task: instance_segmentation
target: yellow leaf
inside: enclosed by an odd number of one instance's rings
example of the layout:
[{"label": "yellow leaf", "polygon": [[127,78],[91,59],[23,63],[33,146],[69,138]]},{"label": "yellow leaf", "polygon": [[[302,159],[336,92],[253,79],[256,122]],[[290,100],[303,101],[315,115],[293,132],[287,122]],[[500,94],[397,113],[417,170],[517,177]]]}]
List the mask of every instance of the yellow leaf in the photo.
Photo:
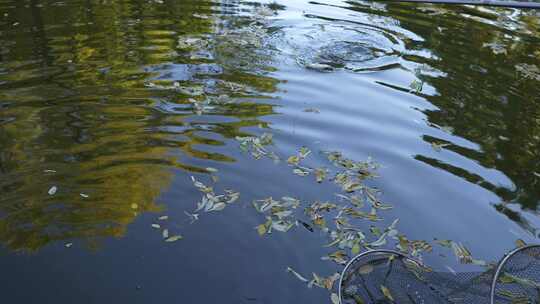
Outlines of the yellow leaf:
[{"label": "yellow leaf", "polygon": [[360,250],[360,246],[357,242],[356,244],[354,244],[351,250],[351,252],[354,256],[355,255],[359,254],[361,249]]},{"label": "yellow leaf", "polygon": [[386,298],[393,302],[394,302],[394,299],[391,294],[389,289],[383,285],[380,286],[380,287],[383,294]]},{"label": "yellow leaf", "polygon": [[264,224],[260,224],[262,225],[257,226],[257,230],[260,236],[264,235],[266,232],[266,226]]},{"label": "yellow leaf", "polygon": [[367,264],[365,265],[364,265],[358,269],[358,272],[361,274],[365,275],[370,274],[373,270],[373,266],[369,265],[371,264]]},{"label": "yellow leaf", "polygon": [[300,160],[301,159],[297,156],[290,156],[287,160],[288,163],[294,165],[298,165],[298,164]]}]

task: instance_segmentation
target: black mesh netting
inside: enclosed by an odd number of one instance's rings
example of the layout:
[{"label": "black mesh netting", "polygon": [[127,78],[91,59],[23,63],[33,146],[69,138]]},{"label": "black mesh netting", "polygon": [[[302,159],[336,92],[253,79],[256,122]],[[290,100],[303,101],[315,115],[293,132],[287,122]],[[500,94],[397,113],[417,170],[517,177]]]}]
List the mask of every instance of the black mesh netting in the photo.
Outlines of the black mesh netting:
[{"label": "black mesh netting", "polygon": [[[344,270],[339,287],[340,299],[342,304],[357,304],[361,303],[370,304],[396,303],[403,304],[451,304],[455,303],[472,304],[515,304],[540,303],[539,296],[540,280],[540,246],[533,246],[514,251],[500,263],[497,283],[493,285],[496,269],[491,268],[481,272],[470,272],[462,273],[434,271],[418,262],[405,256],[401,253],[388,250],[381,250],[369,252],[356,257]],[[492,286],[494,286],[495,302],[491,300]]]},{"label": "black mesh netting", "polygon": [[529,246],[517,250],[506,257],[500,264],[497,271],[496,279],[494,280],[492,294],[493,304],[521,304],[540,303],[540,246]]}]

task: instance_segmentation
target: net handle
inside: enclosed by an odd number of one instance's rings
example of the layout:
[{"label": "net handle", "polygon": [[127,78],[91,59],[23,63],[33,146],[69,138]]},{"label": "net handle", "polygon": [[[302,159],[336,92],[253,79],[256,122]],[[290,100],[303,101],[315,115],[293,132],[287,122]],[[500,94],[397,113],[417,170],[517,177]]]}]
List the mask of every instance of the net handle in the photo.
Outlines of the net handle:
[{"label": "net handle", "polygon": [[339,281],[338,286],[338,290],[339,304],[343,304],[342,299],[342,287],[343,279],[346,273],[353,263],[357,260],[365,256],[372,254],[382,253],[386,253],[393,254],[412,261],[418,264],[419,265],[421,265],[421,263],[417,261],[398,251],[387,249],[378,249],[376,250],[369,250],[360,254],[359,254],[354,257],[347,263],[342,272]]},{"label": "net handle", "polygon": [[490,304],[495,304],[495,289],[499,275],[500,275],[503,269],[503,268],[511,257],[520,252],[531,248],[536,248],[540,247],[540,244],[532,244],[534,245],[529,245],[518,248],[515,249],[506,255],[499,263],[497,267],[497,269],[494,275],[491,287],[490,294]]}]

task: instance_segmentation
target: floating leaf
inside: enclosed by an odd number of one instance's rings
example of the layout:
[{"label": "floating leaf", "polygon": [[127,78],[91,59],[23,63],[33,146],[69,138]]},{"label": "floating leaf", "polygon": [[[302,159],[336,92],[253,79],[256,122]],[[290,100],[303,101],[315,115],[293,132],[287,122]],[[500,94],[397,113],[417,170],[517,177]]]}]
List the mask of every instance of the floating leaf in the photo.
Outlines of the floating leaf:
[{"label": "floating leaf", "polygon": [[353,192],[362,188],[362,186],[360,183],[349,180],[349,181],[346,182],[342,184],[342,189],[346,192]]},{"label": "floating leaf", "polygon": [[257,229],[258,234],[261,236],[265,234],[267,232],[266,225],[262,224],[258,225],[256,229]]},{"label": "floating leaf", "polygon": [[163,238],[165,239],[169,238],[169,233],[168,229],[164,229],[162,233]]},{"label": "floating leaf", "polygon": [[452,247],[452,241],[450,240],[439,240],[435,239],[435,243],[436,243],[442,246],[450,248]]},{"label": "floating leaf", "polygon": [[538,68],[538,66],[531,64],[526,64],[522,63],[524,64],[518,64],[515,66],[516,70],[524,76],[524,78],[533,79],[540,81],[540,68]]},{"label": "floating leaf", "polygon": [[376,236],[378,237],[381,236],[382,232],[381,231],[378,227],[374,226],[371,226],[370,229],[371,233]]},{"label": "floating leaf", "polygon": [[333,293],[332,292],[331,297],[332,304],[340,304],[339,296],[335,293]]},{"label": "floating leaf", "polygon": [[437,152],[441,152],[443,148],[450,145],[451,144],[445,143],[440,143],[432,142],[431,145],[433,149]]},{"label": "floating leaf", "polygon": [[198,220],[199,219],[199,215],[197,214],[193,214],[189,213],[186,211],[183,212],[191,219],[191,223],[192,223]]},{"label": "floating leaf", "polygon": [[282,232],[286,232],[291,228],[295,225],[294,224],[283,221],[278,221],[276,222],[272,222],[272,223],[271,227],[276,230]]},{"label": "floating leaf", "polygon": [[371,189],[370,191],[367,187],[365,192],[367,197],[371,203],[374,208],[384,210],[391,209],[394,207],[391,205],[382,203],[375,195]]},{"label": "floating leaf", "polygon": [[393,298],[389,289],[383,285],[380,286],[380,287],[383,294],[386,298],[392,302],[394,302],[394,298]]},{"label": "floating leaf", "polygon": [[261,145],[268,145],[273,143],[273,135],[270,133],[263,133],[260,138],[260,140],[259,140]]},{"label": "floating leaf", "polygon": [[297,278],[301,281],[306,283],[310,281],[304,277],[294,270],[292,269],[293,268],[287,267],[286,271],[291,273]]},{"label": "floating leaf", "polygon": [[273,159],[274,161],[279,160],[279,157],[272,152],[267,150],[264,146],[272,144],[273,140],[273,135],[269,133],[265,133],[260,137],[252,137],[254,136],[246,137],[241,137],[237,136],[236,140],[240,142],[240,149],[245,152],[249,152],[255,159],[259,159],[264,156]]},{"label": "floating leaf", "polygon": [[305,176],[309,175],[309,171],[306,170],[302,168],[295,168],[293,171],[294,174],[301,176]]},{"label": "floating leaf", "polygon": [[83,198],[89,198],[89,195],[88,195],[84,193],[80,193],[80,196]]},{"label": "floating leaf", "polygon": [[151,224],[151,227],[156,229],[160,229],[162,227],[158,224]]},{"label": "floating leaf", "polygon": [[56,186],[52,186],[48,191],[48,194],[52,196],[53,195],[55,195],[58,189]]},{"label": "floating leaf", "polygon": [[67,248],[71,248],[73,244],[71,243],[66,243],[65,246]]},{"label": "floating leaf", "polygon": [[340,276],[338,272],[326,278],[321,277],[315,273],[313,273],[313,279],[308,283],[308,287],[310,288],[314,285],[318,287],[328,289],[326,290],[331,290],[334,284],[334,282],[338,280]]},{"label": "floating leaf", "polygon": [[320,183],[326,178],[327,170],[323,168],[316,168],[315,170],[315,174],[316,180],[319,184]]},{"label": "floating leaf", "polygon": [[472,259],[472,262],[471,262],[473,265],[482,266],[484,267],[488,265],[488,263],[486,261],[478,259]]},{"label": "floating leaf", "polygon": [[361,249],[359,244],[357,243],[355,243],[351,249],[351,253],[354,255],[356,255],[360,253]]},{"label": "floating leaf", "polygon": [[210,173],[214,173],[218,172],[218,169],[210,167],[208,167],[207,166],[206,171]]},{"label": "floating leaf", "polygon": [[239,199],[240,195],[240,193],[239,192],[235,192],[231,190],[225,190],[226,193],[228,198],[226,202],[226,203],[230,204],[233,203]]},{"label": "floating leaf", "polygon": [[358,273],[363,275],[367,275],[371,273],[374,269],[372,265],[368,264],[364,264],[366,265],[362,265],[358,270]]},{"label": "floating leaf", "polygon": [[385,232],[377,240],[373,242],[368,244],[371,247],[379,247],[385,245],[387,241],[386,240],[387,234],[389,233]]},{"label": "floating leaf", "polygon": [[451,247],[454,252],[455,256],[458,258],[461,263],[468,264],[473,262],[473,259],[469,250],[463,245],[459,243],[453,242],[452,241]]},{"label": "floating leaf", "polygon": [[404,252],[408,252],[409,250],[409,240],[403,235],[399,235],[398,238],[399,242],[396,247],[401,251]]},{"label": "floating leaf", "polygon": [[412,81],[409,86],[411,88],[411,92],[420,93],[422,92],[423,87],[424,83],[421,81],[415,79],[415,80]]},{"label": "floating leaf", "polygon": [[162,215],[164,216],[160,216],[158,219],[162,221],[167,220],[168,220],[169,217],[166,215]]},{"label": "floating leaf", "polygon": [[422,251],[429,252],[433,251],[432,250],[432,246],[430,244],[423,240],[415,240],[410,242],[410,247],[412,250],[411,254],[414,256],[418,256]]},{"label": "floating leaf", "polygon": [[313,224],[320,227],[326,227],[326,222],[324,218],[322,217],[318,217],[314,219],[313,220]]},{"label": "floating leaf", "polygon": [[298,199],[291,197],[285,196],[281,198],[285,205],[288,207],[296,208],[300,205],[300,201]]},{"label": "floating leaf", "polygon": [[283,211],[276,212],[274,213],[273,211],[272,215],[277,217],[279,219],[283,219],[292,215],[293,212],[290,210],[285,210]]},{"label": "floating leaf", "polygon": [[385,232],[388,232],[390,237],[395,237],[397,235],[397,231],[396,229],[398,222],[399,224],[399,220],[398,218],[394,220],[390,226],[385,229]]},{"label": "floating leaf", "polygon": [[179,235],[174,235],[176,236],[172,236],[166,239],[165,238],[165,242],[175,242],[182,239],[183,237]]},{"label": "floating leaf", "polygon": [[484,48],[488,47],[489,48],[491,49],[493,53],[497,55],[502,54],[507,54],[507,51],[504,45],[496,42],[493,42],[489,43],[485,43],[481,46]]},{"label": "floating leaf", "polygon": [[199,189],[201,192],[206,193],[211,193],[213,192],[213,188],[205,185],[201,182],[196,180],[195,177],[191,176],[192,181],[195,187]]},{"label": "floating leaf", "polygon": [[311,149],[310,151],[307,147],[303,146],[302,148],[301,146],[299,153],[299,157],[302,159],[306,158],[310,153],[311,155]]},{"label": "floating leaf", "polygon": [[205,194],[201,200],[201,201],[197,203],[197,207],[195,211],[197,211],[196,212],[204,209],[208,207],[206,206],[211,203],[210,202]]},{"label": "floating leaf", "polygon": [[287,160],[288,163],[292,165],[298,165],[300,161],[300,157],[295,155],[296,156],[290,156]]},{"label": "floating leaf", "polygon": [[214,204],[209,208],[204,210],[207,212],[218,211],[219,211],[223,210],[226,206],[226,204],[221,202]]},{"label": "floating leaf", "polygon": [[323,260],[330,260],[342,265],[346,264],[348,260],[348,256],[347,255],[344,251],[340,250],[321,258]]}]

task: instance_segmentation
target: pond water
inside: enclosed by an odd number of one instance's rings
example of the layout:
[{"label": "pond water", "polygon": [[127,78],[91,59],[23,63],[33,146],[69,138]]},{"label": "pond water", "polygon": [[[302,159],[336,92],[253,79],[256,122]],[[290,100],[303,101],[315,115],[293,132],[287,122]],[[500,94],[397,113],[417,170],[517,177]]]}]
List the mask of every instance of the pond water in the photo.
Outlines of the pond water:
[{"label": "pond water", "polygon": [[[381,220],[351,219],[366,237],[361,247],[395,248],[395,236],[383,244],[373,244],[380,236],[373,227],[383,230],[397,218],[399,234],[411,240],[426,240],[434,247],[422,257],[432,266],[460,271],[478,266],[460,263],[448,248],[434,244],[433,239],[452,240],[468,248],[476,260],[497,261],[519,241],[538,243],[540,188],[540,20],[537,11],[343,0],[232,1],[106,0],[39,1],[0,0],[0,257],[2,299],[7,303],[330,303],[329,290],[308,287],[286,270],[288,266],[310,279],[312,271],[325,277],[341,270],[342,265],[320,258],[337,250],[328,232],[303,210],[316,201],[336,203],[336,207],[323,217],[331,231],[337,211],[348,204],[339,194],[351,194],[332,181],[340,169],[327,160],[326,151],[338,151],[354,161],[374,161],[376,177],[361,182],[378,191],[378,199],[394,208],[378,211]],[[293,197],[301,201],[288,232],[269,231],[266,216],[251,206],[254,199]],[[216,205],[214,212],[195,211],[204,194],[194,185],[191,176],[222,194],[228,188],[241,194],[237,202]],[[303,146],[311,151],[296,168],[294,157]],[[263,145],[253,145],[253,138],[263,136]],[[344,248],[349,257],[359,249]]]}]

